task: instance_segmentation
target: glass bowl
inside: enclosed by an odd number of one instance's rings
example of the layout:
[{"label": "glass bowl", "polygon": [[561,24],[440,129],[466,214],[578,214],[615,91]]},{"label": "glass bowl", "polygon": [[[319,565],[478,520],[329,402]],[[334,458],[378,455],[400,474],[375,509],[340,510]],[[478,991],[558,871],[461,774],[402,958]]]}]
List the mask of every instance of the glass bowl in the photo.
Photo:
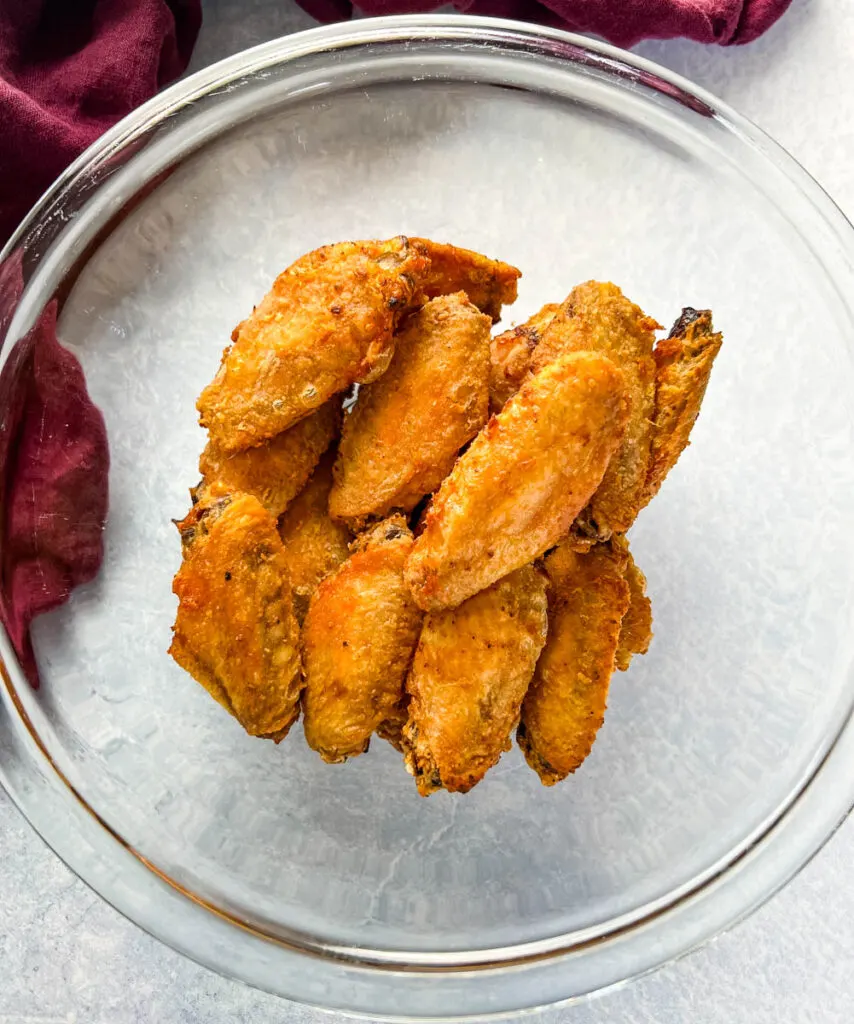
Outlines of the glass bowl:
[{"label": "glass bowl", "polygon": [[[78,356],[107,425],[111,454],[106,556],[98,577],[33,626],[42,689],[30,690],[3,635],[2,782],[37,830],[74,870],[125,915],[178,950],[223,973],[287,997],[357,1013],[415,1018],[498,1014],[581,997],[645,972],[691,949],[758,906],[820,847],[853,803],[852,634],[854,447],[852,443],[854,250],[850,225],[806,173],[767,137],[703,91],[639,58],[565,33],[508,22],[438,16],[382,19],[309,31],[244,52],[180,82],[126,118],[79,159],[35,208],[3,256],[23,270],[23,292],[4,296],[2,360],[53,297],[60,299],[59,339]],[[175,607],[170,585],[180,554],[172,518],[184,514],[203,439],[193,405],[233,327],[294,257],[330,240],[400,234],[430,235],[507,259],[524,269],[519,301],[506,318],[518,320],[588,277],[611,279],[663,323],[685,306],[711,307],[726,338],[690,448],[632,533],[635,556],[648,576],[657,632],[650,653],[613,681],[606,724],[584,768],[562,785],[545,790],[514,749],[469,796],[419,798],[396,753],[384,743],[344,766],[325,766],[305,745],[299,728],[280,746],[249,738],[166,654]]]}]

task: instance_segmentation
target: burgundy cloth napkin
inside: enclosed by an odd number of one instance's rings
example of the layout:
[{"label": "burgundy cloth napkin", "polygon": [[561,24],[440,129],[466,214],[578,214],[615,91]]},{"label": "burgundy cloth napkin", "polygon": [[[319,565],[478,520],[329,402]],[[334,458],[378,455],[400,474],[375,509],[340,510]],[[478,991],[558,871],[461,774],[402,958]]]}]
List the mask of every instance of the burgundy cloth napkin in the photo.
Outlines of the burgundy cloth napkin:
[{"label": "burgundy cloth napkin", "polygon": [[[454,0],[454,5],[460,12],[530,21],[571,30],[594,33],[619,46],[630,47],[643,39],[686,37],[700,42],[727,45],[750,42],[764,32],[785,12],[792,0]],[[301,6],[318,20],[328,22],[350,18],[355,10],[373,16],[434,11],[445,4],[446,0],[342,0],[298,0]]]},{"label": "burgundy cloth napkin", "polygon": [[3,404],[3,428],[0,432],[0,460],[5,469],[2,483],[4,516],[2,609],[4,624],[31,685],[38,687],[38,672],[28,632],[32,618],[65,602],[74,587],[95,577],[103,557],[103,529],[107,511],[109,455],[106,431],[101,413],[89,398],[80,363],[56,338],[56,300],[48,304],[35,326],[16,345],[0,379],[0,400]]},{"label": "burgundy cloth napkin", "polygon": [[[200,0],[0,0],[0,245],[5,243],[30,207],[64,168],[103,132],[185,69],[201,22]],[[38,686],[38,675],[28,631],[33,617],[66,601],[73,587],[94,578],[103,558],[103,529],[106,517],[109,453],[103,417],[89,397],[82,369],[77,359],[56,338],[57,300],[46,306],[33,328],[14,344],[0,374],[0,510],[2,517],[0,615],[31,684]],[[0,342],[23,286],[22,267],[27,256],[18,249],[0,267]]]},{"label": "burgundy cloth napkin", "polygon": [[28,210],[65,167],[103,132],[185,70],[201,21],[200,0],[0,0],[0,244],[4,243]]}]

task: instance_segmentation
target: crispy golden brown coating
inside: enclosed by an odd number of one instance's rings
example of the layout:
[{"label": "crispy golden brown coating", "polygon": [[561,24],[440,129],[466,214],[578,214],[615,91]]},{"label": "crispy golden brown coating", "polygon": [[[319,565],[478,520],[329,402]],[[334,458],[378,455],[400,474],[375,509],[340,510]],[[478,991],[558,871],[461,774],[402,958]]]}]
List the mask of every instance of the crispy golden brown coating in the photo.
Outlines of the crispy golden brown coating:
[{"label": "crispy golden brown coating", "polygon": [[630,603],[621,624],[618,647],[615,660],[616,668],[622,671],[627,670],[634,654],[647,654],[653,636],[651,603],[646,593],[646,578],[636,564],[626,544],[627,562],[624,576],[629,587]]},{"label": "crispy golden brown coating", "polygon": [[493,417],[457,462],[427,510],[424,527],[407,562],[405,575],[417,604],[425,610],[453,607],[502,577],[533,560],[561,539],[600,483],[610,458],[621,440],[629,410],[621,371],[605,356],[583,352],[561,355],[526,383],[498,415]]},{"label": "crispy golden brown coating", "polygon": [[511,746],[511,734],[519,718],[520,707],[546,639],[547,615],[545,579],[539,571],[527,565],[465,601],[459,608],[427,614],[406,686],[410,701],[402,738],[407,767],[415,777],[420,795],[426,796],[440,788],[463,793],[471,789]]},{"label": "crispy golden brown coating", "polygon": [[655,405],[651,463],[646,481],[643,505],[651,500],[689,442],[690,434],[699,412],[715,359],[722,345],[722,335],[713,332],[711,310],[698,311],[687,307],[676,322],[668,337],[657,344],[654,354],[656,370]]},{"label": "crispy golden brown coating", "polygon": [[430,263],[426,276],[420,283],[427,298],[464,291],[474,305],[496,322],[500,319],[502,305],[513,303],[517,296],[517,280],[522,275],[518,269],[508,264],[484,256],[476,252],[423,238],[412,238],[411,242],[422,247],[429,257]]},{"label": "crispy golden brown coating", "polygon": [[349,555],[350,532],[345,525],[332,519],[328,511],[328,500],[332,482],[332,467],[335,457],[335,449],[331,448],[322,458],[307,484],[279,519],[279,533],[284,546],[293,592],[295,613],[299,622],[303,623],[310,599],[321,580],[338,567]]},{"label": "crispy golden brown coating", "polygon": [[489,320],[461,292],[433,299],[406,320],[396,338],[396,349],[388,370],[376,383],[361,387],[355,409],[344,421],[329,508],[333,517],[356,521],[385,514],[394,509],[409,511],[427,494],[432,493],[450,471],[461,447],[467,443],[487,421],[488,409]]},{"label": "crispy golden brown coating", "polygon": [[284,553],[273,516],[251,495],[238,495],[195,506],[180,526],[185,557],[172,586],[180,601],[169,654],[212,694],[252,735],[281,740],[298,715],[301,684],[298,625],[295,619]]},{"label": "crispy golden brown coating", "polygon": [[545,565],[550,580],[548,637],[524,701],[517,738],[527,760],[545,785],[551,786],[576,770],[588,755],[604,718],[610,679],[613,671],[622,621],[629,604],[629,586],[624,578],[626,554],[608,544],[599,544],[583,555],[564,543],[546,558]]},{"label": "crispy golden brown coating", "polygon": [[549,324],[561,307],[557,304],[547,304],[524,323],[493,337],[490,346],[490,409],[497,413],[518,389],[529,374],[532,354]]},{"label": "crispy golden brown coating", "polygon": [[388,518],[355,541],[352,555],[337,571],[322,581],[311,601],[303,629],[305,684],[303,699],[305,740],[328,762],[339,762],[364,752],[374,731],[395,711],[403,694],[403,684],[419,634],[422,617],[403,582],[402,569],[412,544],[412,536],[402,515]]},{"label": "crispy golden brown coating", "polygon": [[324,247],[304,256],[277,277],[272,289],[252,314],[233,331],[233,344],[225,351],[219,371],[197,400],[201,425],[208,427],[212,442],[223,451],[232,452],[256,446],[284,431],[351,384],[373,380],[384,372],[393,352],[393,332],[399,318],[416,295],[418,284],[428,273],[428,261],[422,249],[401,238],[381,242],[348,242]]},{"label": "crispy golden brown coating", "polygon": [[655,363],[653,358],[654,330],[660,326],[623,295],[619,288],[610,283],[591,281],[576,287],[546,329],[531,358],[531,367],[534,372],[546,365],[559,353],[574,351],[598,352],[610,357],[623,372],[631,406],[631,412],[622,443],[610,464],[601,485],[580,518],[578,530],[594,539],[607,539],[613,533],[624,533],[632,524],[642,504],[650,462],[655,384]]},{"label": "crispy golden brown coating", "polygon": [[331,400],[315,412],[271,440],[253,448],[231,454],[224,453],[209,441],[201,456],[199,466],[203,479],[194,492],[194,500],[201,501],[240,492],[254,495],[275,516],[280,515],[305,485],[321,456],[338,433],[341,417],[340,405]]}]

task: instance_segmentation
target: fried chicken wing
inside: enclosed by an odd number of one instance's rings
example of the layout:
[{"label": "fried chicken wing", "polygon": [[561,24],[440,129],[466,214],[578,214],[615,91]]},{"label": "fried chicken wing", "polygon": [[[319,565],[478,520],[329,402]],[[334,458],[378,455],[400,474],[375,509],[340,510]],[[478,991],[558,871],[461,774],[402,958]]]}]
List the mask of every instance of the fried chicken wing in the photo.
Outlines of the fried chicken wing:
[{"label": "fried chicken wing", "polygon": [[490,407],[493,412],[499,412],[504,405],[517,391],[530,372],[532,353],[539,343],[545,330],[561,307],[557,304],[547,304],[524,323],[493,337],[490,346]]},{"label": "fried chicken wing", "polygon": [[384,515],[392,509],[411,510],[425,495],[433,492],[450,471],[461,447],[469,441],[487,421],[488,408],[489,319],[460,293],[435,298],[406,320],[396,339],[395,353],[387,372],[375,383],[361,387],[355,409],[345,419],[329,506],[332,516],[358,522],[370,516]]},{"label": "fried chicken wing", "polygon": [[426,277],[420,284],[427,298],[464,291],[472,303],[495,322],[499,321],[502,306],[514,302],[517,297],[517,282],[522,273],[513,266],[484,256],[476,252],[423,238],[413,238],[410,242],[423,248],[429,258],[430,264]]},{"label": "fried chicken wing", "polygon": [[527,761],[548,787],[575,771],[589,754],[604,717],[610,679],[613,671],[623,618],[629,605],[629,584],[625,581],[626,554],[609,544],[599,544],[583,555],[573,550],[569,544],[562,544],[544,562],[550,580],[548,637],[523,704],[517,739]]},{"label": "fried chicken wing", "polygon": [[349,555],[350,532],[345,525],[332,519],[328,511],[328,500],[332,482],[332,467],[336,454],[333,447],[322,458],[305,487],[289,506],[279,520],[279,533],[284,546],[293,591],[295,612],[298,622],[303,623],[310,599],[321,580],[338,567]]},{"label": "fried chicken wing", "polygon": [[458,608],[427,614],[406,686],[410,699],[407,722],[403,729],[403,746],[408,770],[415,776],[419,792],[424,797],[440,788],[463,793],[471,789],[511,746],[511,733],[519,719],[520,708],[546,638],[547,608],[544,576],[531,566],[522,567],[464,602]]},{"label": "fried chicken wing", "polygon": [[255,447],[228,455],[209,442],[201,455],[199,467],[204,479],[193,493],[194,500],[200,501],[237,492],[252,494],[275,516],[280,515],[305,485],[322,454],[329,446],[340,428],[341,408],[334,402],[328,402],[319,409],[269,441]]},{"label": "fried chicken wing", "polygon": [[284,554],[274,518],[253,495],[235,495],[196,505],[179,527],[185,557],[172,586],[180,601],[169,654],[188,672],[253,735],[281,740],[298,716],[301,685],[298,625],[292,612],[292,598]]},{"label": "fried chicken wing", "polygon": [[651,463],[646,480],[643,504],[648,503],[658,491],[663,481],[689,443],[690,434],[699,412],[715,359],[722,345],[722,335],[713,332],[711,310],[697,311],[687,306],[675,323],[668,337],[658,343],[654,352],[656,371]]},{"label": "fried chicken wing", "polygon": [[575,351],[599,352],[610,357],[623,372],[631,406],[631,413],[621,445],[611,461],[601,485],[580,518],[577,530],[593,539],[608,539],[612,533],[624,533],[632,524],[642,504],[651,457],[652,423],[655,390],[654,331],[660,326],[626,298],[618,287],[610,283],[591,281],[576,287],[546,329],[531,357],[531,367],[534,372],[546,365],[560,353]]},{"label": "fried chicken wing", "polygon": [[652,638],[652,612],[650,600],[646,593],[646,578],[636,564],[626,544],[627,563],[624,576],[629,588],[630,603],[621,624],[618,647],[615,661],[617,670],[626,671],[634,654],[647,654]]},{"label": "fried chicken wing", "polygon": [[404,574],[418,605],[427,611],[456,606],[497,580],[535,559],[561,539],[596,489],[625,430],[628,408],[621,371],[605,356],[584,352],[561,355],[530,379],[478,435],[441,486],[425,516],[424,529],[416,541]]},{"label": "fried chicken wing", "polygon": [[402,577],[403,565],[413,542],[405,518],[397,514],[360,536],[349,559],[321,582],[310,603],[303,630],[305,689],[303,696],[304,728],[307,742],[326,762],[340,762],[366,751],[372,734],[390,716],[395,714],[403,693],[404,681],[420,631],[422,615],[412,601]]},{"label": "fried chicken wing", "polygon": [[197,403],[201,424],[209,429],[212,442],[222,451],[230,453],[258,445],[284,431],[351,384],[374,380],[386,370],[393,351],[393,332],[400,316],[416,295],[420,281],[426,278],[430,264],[421,247],[411,245],[404,237],[384,242],[359,242],[330,245],[309,253],[280,274],[270,291],[250,317],[238,325],[215,378],[203,391]]}]

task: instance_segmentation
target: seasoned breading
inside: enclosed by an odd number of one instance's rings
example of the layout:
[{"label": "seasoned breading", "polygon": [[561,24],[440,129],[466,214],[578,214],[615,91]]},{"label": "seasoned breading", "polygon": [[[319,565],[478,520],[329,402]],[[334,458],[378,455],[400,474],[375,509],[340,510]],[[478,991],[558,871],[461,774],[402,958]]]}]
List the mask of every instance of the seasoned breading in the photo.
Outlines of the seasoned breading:
[{"label": "seasoned breading", "polygon": [[403,754],[403,730],[408,718],[408,710],[409,698],[405,692],[400,701],[387,715],[383,722],[377,727],[376,734],[391,744],[397,750]]},{"label": "seasoned breading", "polygon": [[283,543],[293,591],[295,612],[298,622],[303,622],[311,598],[321,580],[346,560],[349,554],[350,533],[345,525],[332,519],[328,511],[328,500],[332,482],[332,466],[337,452],[332,447],[322,458],[307,484],[279,519],[279,533]]},{"label": "seasoned breading", "polygon": [[375,383],[361,387],[355,409],[345,419],[329,506],[332,516],[358,522],[368,517],[384,515],[394,508],[409,512],[425,495],[433,492],[450,471],[461,447],[469,441],[486,422],[488,411],[489,320],[461,293],[435,298],[406,320],[395,339],[396,349],[388,371]]},{"label": "seasoned breading", "polygon": [[577,530],[593,539],[608,539],[612,533],[625,533],[632,524],[642,504],[650,461],[655,384],[655,362],[653,358],[654,330],[660,326],[626,298],[616,285],[591,281],[575,288],[546,329],[531,358],[531,367],[534,372],[546,365],[558,354],[573,351],[599,352],[610,357],[623,372],[631,409],[630,416],[621,445],[611,461],[601,485],[580,517]]},{"label": "seasoned breading", "polygon": [[517,280],[522,274],[517,268],[497,260],[491,259],[476,252],[423,238],[412,238],[411,243],[423,247],[430,260],[429,271],[420,284],[427,298],[463,291],[468,295],[469,301],[496,322],[500,319],[502,306],[514,302],[517,296]]},{"label": "seasoned breading", "polygon": [[630,603],[629,586],[625,579],[626,554],[609,544],[599,544],[583,555],[573,550],[569,544],[563,544],[548,556],[544,562],[550,580],[548,637],[523,704],[517,739],[528,762],[545,785],[551,786],[579,767],[589,753],[604,718],[610,679],[613,671],[622,620]]},{"label": "seasoned breading", "polygon": [[617,670],[626,671],[634,654],[647,654],[652,638],[652,613],[650,600],[646,593],[646,578],[636,564],[626,544],[627,563],[624,576],[629,587],[630,603],[621,624],[618,647],[615,661]]},{"label": "seasoned breading", "polygon": [[407,562],[405,577],[419,606],[426,610],[454,607],[502,577],[537,558],[566,535],[570,525],[598,487],[613,452],[620,443],[629,411],[621,372],[607,357],[585,352],[561,355],[526,383],[498,415],[493,417],[457,462],[427,510],[424,527]]},{"label": "seasoned breading", "polygon": [[301,685],[298,625],[293,614],[291,593],[284,553],[273,516],[251,495],[236,495],[197,505],[179,526],[185,557],[172,585],[180,601],[169,654],[227,708],[250,734],[280,740],[298,716]]},{"label": "seasoned breading", "polygon": [[399,318],[416,296],[419,281],[427,276],[429,262],[421,247],[412,246],[404,237],[383,242],[348,242],[324,247],[302,257],[280,275],[260,305],[235,330],[214,380],[204,389],[197,403],[201,424],[209,429],[212,442],[221,450],[229,453],[256,446],[284,431],[351,384],[374,380],[386,370],[393,351],[393,333]]},{"label": "seasoned breading", "polygon": [[412,536],[403,517],[394,515],[356,540],[352,555],[336,571],[321,582],[310,603],[303,629],[305,688],[303,696],[304,728],[307,742],[328,762],[339,762],[364,752],[374,731],[395,711],[402,697],[404,681],[420,631],[422,615],[412,601],[402,577],[403,566],[412,544]]},{"label": "seasoned breading", "polygon": [[497,413],[515,393],[529,374],[532,354],[539,343],[545,330],[561,307],[557,304],[547,304],[531,317],[525,323],[495,336],[490,341],[490,409]]},{"label": "seasoned breading", "polygon": [[524,566],[464,602],[458,608],[427,614],[406,686],[410,699],[407,721],[402,734],[407,767],[415,777],[420,795],[425,796],[440,788],[458,792],[468,792],[511,745],[511,732],[517,723],[521,705],[546,638],[547,618],[545,579],[536,568]]},{"label": "seasoned breading", "polygon": [[327,762],[343,762],[366,751],[374,734],[396,746],[423,797],[437,790],[468,793],[509,748],[514,730],[526,760],[548,787],[575,771],[589,754],[604,719],[611,676],[649,648],[653,621],[644,576],[634,561],[625,535],[687,445],[721,341],[708,312],[685,308],[667,338],[655,346],[656,323],[609,282],[580,283],[561,304],[546,304],[523,324],[491,337],[504,305],[516,301],[519,269],[473,251],[426,239],[402,237],[331,244],[307,254],[287,268],[248,318],[236,327],[214,379],[197,399],[201,425],[209,429],[192,510],[179,525],[184,560],[172,584],[179,606],[170,652],[251,734],[280,740],[303,710],[307,743]]},{"label": "seasoned breading", "polygon": [[689,437],[704,397],[714,361],[722,345],[722,334],[713,332],[711,310],[698,311],[686,306],[674,325],[668,337],[658,343],[654,352],[656,370],[651,463],[647,476],[642,505],[647,504],[657,493],[663,481],[689,443]]},{"label": "seasoned breading", "polygon": [[193,493],[194,500],[201,501],[238,492],[252,494],[275,516],[280,515],[305,485],[321,456],[338,433],[341,417],[341,405],[331,400],[315,412],[271,440],[253,448],[227,455],[209,441],[201,456],[199,466],[203,479]]}]

